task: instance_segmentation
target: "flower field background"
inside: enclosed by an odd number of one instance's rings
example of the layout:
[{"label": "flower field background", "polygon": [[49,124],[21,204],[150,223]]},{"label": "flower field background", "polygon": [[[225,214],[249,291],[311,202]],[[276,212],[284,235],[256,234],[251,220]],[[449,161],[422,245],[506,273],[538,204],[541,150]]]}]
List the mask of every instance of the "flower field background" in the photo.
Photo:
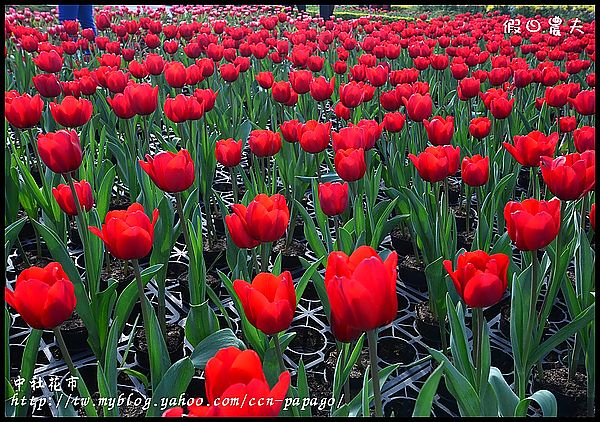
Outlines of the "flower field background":
[{"label": "flower field background", "polygon": [[54,6],[10,7],[5,8],[5,415],[10,416],[557,416],[595,414],[595,12],[594,6],[392,6],[388,12],[357,6],[336,6],[333,19],[323,21],[314,5],[302,13],[287,6],[223,6],[95,7],[93,28],[71,20],[60,23]]}]

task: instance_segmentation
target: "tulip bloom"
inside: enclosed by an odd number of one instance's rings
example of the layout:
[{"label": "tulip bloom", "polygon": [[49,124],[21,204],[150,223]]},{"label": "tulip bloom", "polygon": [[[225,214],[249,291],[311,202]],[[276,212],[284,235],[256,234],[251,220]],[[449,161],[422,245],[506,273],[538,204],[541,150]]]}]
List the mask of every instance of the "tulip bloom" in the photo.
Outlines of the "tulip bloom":
[{"label": "tulip bloom", "polygon": [[365,96],[365,92],[363,88],[354,81],[346,84],[341,84],[339,88],[339,94],[341,103],[346,107],[351,108],[355,108],[363,102]]},{"label": "tulip bloom", "polygon": [[481,139],[485,137],[490,133],[491,127],[491,121],[486,117],[479,117],[471,120],[469,127],[469,132],[473,137],[477,139]]},{"label": "tulip bloom", "polygon": [[32,97],[26,93],[21,95],[16,91],[11,91],[9,92],[5,92],[5,116],[9,123],[17,128],[22,129],[30,128],[36,126],[40,121],[44,103],[39,94],[37,94]]},{"label": "tulip bloom", "polygon": [[292,87],[297,94],[304,94],[310,91],[310,86],[313,79],[312,72],[308,70],[297,70],[289,73],[289,81]]},{"label": "tulip bloom", "polygon": [[221,164],[226,167],[235,167],[241,162],[242,140],[234,141],[234,138],[229,138],[225,140],[220,140],[216,142],[215,150],[215,154],[217,161]]},{"label": "tulip bloom", "polygon": [[334,112],[337,117],[345,120],[349,120],[351,116],[351,109],[345,106],[340,102],[338,102],[334,108]]},{"label": "tulip bloom", "polygon": [[352,125],[340,129],[339,133],[335,132],[332,132],[333,146],[333,150],[336,151],[340,149],[345,149],[354,148],[356,149],[361,148],[365,149],[364,135],[364,131],[363,127],[356,125]]},{"label": "tulip bloom", "polygon": [[348,199],[349,187],[348,183],[330,182],[319,184],[318,189],[319,204],[324,214],[331,216],[339,215],[344,212],[348,204]]},{"label": "tulip bloom", "polygon": [[490,106],[490,110],[493,116],[497,119],[504,119],[508,117],[512,111],[512,108],[515,101],[514,97],[510,101],[504,97],[497,97],[491,99]]},{"label": "tulip bloom", "polygon": [[116,116],[123,119],[130,119],[136,115],[134,110],[129,101],[129,97],[123,94],[116,94],[112,99],[108,97],[106,99],[108,103],[111,107]]},{"label": "tulip bloom", "polygon": [[297,119],[286,121],[280,124],[280,130],[284,138],[288,142],[293,143],[299,141],[298,132],[299,127],[302,125]]},{"label": "tulip bloom", "polygon": [[479,79],[470,77],[472,78],[464,78],[458,83],[457,92],[460,100],[467,100],[471,98],[477,97],[480,91],[480,83]]},{"label": "tulip bloom", "polygon": [[524,136],[514,135],[514,146],[506,142],[502,142],[504,146],[508,151],[521,165],[531,167],[536,167],[540,165],[540,158],[543,156],[553,157],[558,139],[558,133],[554,132],[548,136],[539,131],[533,131]]},{"label": "tulip bloom", "polygon": [[424,125],[430,142],[434,145],[449,145],[453,136],[454,126],[454,116],[449,116],[445,119],[440,116],[436,116],[430,121],[423,119],[423,125]]},{"label": "tulip bloom", "polygon": [[258,157],[267,157],[272,156],[278,153],[282,146],[280,134],[267,130],[254,130],[250,132],[248,143],[253,154],[254,154]]},{"label": "tulip bloom", "polygon": [[44,97],[49,98],[53,98],[57,96],[61,93],[61,87],[56,75],[50,73],[33,76],[32,80],[37,91]]},{"label": "tulip bloom", "polygon": [[272,72],[265,71],[257,74],[255,78],[260,86],[265,89],[270,89],[272,86],[274,82],[274,77],[272,73]]},{"label": "tulip bloom", "polygon": [[238,279],[234,281],[233,287],[240,300],[246,316],[252,325],[267,335],[274,335],[289,328],[293,318],[296,307],[296,294],[290,271],[285,271],[278,276],[264,272],[257,275],[251,283]]},{"label": "tulip bloom", "polygon": [[142,160],[138,160],[141,167],[150,177],[157,186],[165,192],[174,193],[185,191],[194,183],[194,164],[188,151],[184,149],[180,149],[176,154],[169,151],[163,151],[159,153],[153,158],[150,155],[146,154],[147,163]]},{"label": "tulip bloom", "polygon": [[261,244],[259,240],[254,239],[249,233],[246,217],[247,213],[247,207],[241,204],[233,204],[232,207],[233,214],[225,216],[225,222],[232,240],[237,247],[240,248],[251,249]]},{"label": "tulip bloom", "polygon": [[582,153],[587,150],[595,150],[595,127],[589,126],[583,126],[583,127],[576,129],[573,134],[574,140],[574,144],[577,152]]},{"label": "tulip bloom", "polygon": [[93,226],[88,226],[89,230],[98,237],[103,240],[108,250],[115,258],[125,260],[140,259],[148,255],[151,250],[153,242],[154,228],[159,214],[157,209],[154,210],[152,216],[152,222],[144,212],[143,206],[138,203],[134,203],[125,210],[117,210],[108,212],[101,230]]},{"label": "tulip bloom", "polygon": [[299,125],[297,130],[298,134],[298,139],[303,150],[310,153],[316,154],[326,149],[329,143],[332,123],[331,122],[325,123],[320,123],[314,120],[310,120],[305,124]]},{"label": "tulip bloom", "polygon": [[575,200],[580,198],[594,188],[595,184],[595,151],[588,150],[581,154],[577,153],[569,154],[565,156],[558,157],[554,160],[550,157],[541,157],[541,161],[540,165],[543,179],[550,191],[557,197],[562,200]]},{"label": "tulip bloom", "polygon": [[275,194],[270,197],[265,194],[259,194],[254,199],[247,207],[246,219],[248,232],[253,238],[262,242],[272,242],[277,240],[283,236],[287,228],[290,216],[289,210],[286,203],[285,197],[279,194]]},{"label": "tulip bloom", "polygon": [[32,59],[38,68],[43,71],[49,73],[56,73],[61,71],[63,64],[63,59],[61,55],[54,50],[48,51],[43,51],[36,57]]},{"label": "tulip bloom", "polygon": [[390,113],[386,113],[383,120],[383,124],[386,131],[393,133],[400,132],[404,125],[406,118],[402,113],[398,112],[392,112]]},{"label": "tulip bloom", "polygon": [[164,66],[164,76],[167,83],[170,87],[175,88],[182,88],[186,84],[187,78],[187,74],[185,66],[181,62],[176,61],[168,63]]},{"label": "tulip bloom", "polygon": [[362,128],[362,146],[365,151],[367,151],[373,148],[380,137],[383,128],[383,124],[379,124],[374,120],[360,120],[356,126]]},{"label": "tulip bloom", "polygon": [[349,256],[342,252],[333,252],[329,254],[324,280],[325,285],[331,308],[331,320],[333,333],[337,340],[344,342],[349,342],[359,337],[362,332],[372,330],[391,323],[396,316],[398,308],[396,291],[397,261],[397,253],[393,250],[384,261],[371,246],[361,246]]},{"label": "tulip bloom", "polygon": [[579,114],[584,115],[595,115],[595,90],[580,91],[575,98],[569,98],[568,101],[575,109]]},{"label": "tulip bloom", "polygon": [[448,176],[456,173],[459,164],[460,156],[460,147],[455,148],[449,145],[443,146],[431,146],[426,148],[424,152],[416,156],[413,154],[409,154],[409,158],[416,168],[421,178],[432,183],[438,182],[443,180]]},{"label": "tulip bloom", "polygon": [[72,315],[76,305],[76,298],[73,285],[65,273],[60,263],[56,262],[51,262],[43,268],[35,266],[23,270],[18,276],[13,291],[5,286],[5,301],[17,311],[26,323],[34,329],[51,330],[59,326]]},{"label": "tulip bloom", "polygon": [[224,81],[229,82],[233,82],[238,79],[240,71],[240,67],[230,63],[226,63],[228,64],[223,64],[219,69],[222,77]]},{"label": "tulip bloom", "polygon": [[38,149],[40,157],[46,166],[56,173],[62,174],[69,173],[78,169],[82,161],[82,152],[79,137],[74,130],[67,131],[63,129],[53,133],[52,132],[44,134],[40,133],[38,136]]},{"label": "tulip bloom", "polygon": [[91,101],[83,98],[79,99],[72,96],[66,96],[60,104],[53,102],[50,103],[50,111],[56,122],[65,127],[78,127],[83,125],[89,121],[91,117],[93,107]]},{"label": "tulip bloom", "polygon": [[478,154],[471,157],[465,157],[462,162],[461,167],[461,175],[464,183],[470,186],[475,187],[481,186],[487,183],[489,176],[489,157],[483,157]]},{"label": "tulip bloom", "polygon": [[[290,375],[288,371],[281,373],[278,381],[271,389],[265,377],[260,358],[256,352],[252,350],[242,351],[232,346],[220,350],[207,362],[205,372],[207,400],[210,406],[200,406],[192,405],[188,406],[188,416],[227,417],[274,417],[279,414],[290,385]],[[183,409],[179,407],[170,409],[162,414],[164,416],[183,416]],[[236,405],[226,403],[238,403]]]},{"label": "tulip bloom", "polygon": [[125,88],[124,93],[128,98],[133,109],[137,115],[147,115],[151,114],[156,110],[158,103],[158,86],[153,87],[147,83],[136,84],[138,83],[132,83]]},{"label": "tulip bloom", "polygon": [[[77,208],[69,185],[64,184],[60,184],[52,189],[52,193],[61,209],[67,214],[73,216],[77,216]],[[94,201],[91,186],[87,181],[82,180],[78,182],[74,182],[74,186],[82,211],[87,212],[93,207]]]},{"label": "tulip bloom", "polygon": [[545,101],[550,107],[554,107],[559,108],[564,106],[567,102],[568,96],[570,91],[569,87],[565,84],[561,84],[554,87],[546,87],[545,94]]},{"label": "tulip bloom", "polygon": [[350,148],[346,149],[337,149],[335,154],[334,163],[336,171],[340,177],[342,179],[349,182],[358,180],[362,178],[366,171],[366,167],[364,149],[362,148],[354,149],[356,148]]},{"label": "tulip bloom", "polygon": [[198,120],[203,116],[204,112],[203,103],[199,101],[195,96],[186,96],[182,94],[178,94],[174,99],[167,96],[165,100],[164,109],[165,114],[168,119],[176,123],[181,123],[190,120]]},{"label": "tulip bloom", "polygon": [[492,306],[497,303],[502,297],[507,288],[507,273],[510,260],[508,256],[501,253],[490,255],[483,251],[478,250],[473,252],[465,252],[458,257],[456,272],[452,268],[452,261],[446,259],[443,263],[444,267],[450,276],[459,295],[465,302],[469,306],[473,308],[480,308]]},{"label": "tulip bloom", "polygon": [[285,81],[281,81],[279,82],[274,82],[271,87],[273,99],[278,102],[284,104],[289,102],[292,96],[291,91],[292,93],[292,88],[289,82]]},{"label": "tulip bloom", "polygon": [[421,122],[426,119],[430,117],[432,113],[432,100],[429,94],[422,95],[419,93],[414,93],[407,99],[402,96],[402,101],[406,109],[407,114],[410,119],[414,121]]},{"label": "tulip bloom", "polygon": [[310,84],[310,93],[312,97],[315,101],[324,101],[330,98],[334,90],[335,82],[335,77],[332,77],[329,83],[323,76],[317,77],[319,78],[314,78]]},{"label": "tulip bloom", "polygon": [[564,133],[568,133],[572,132],[576,129],[577,125],[577,121],[575,117],[571,116],[566,116],[564,117],[560,117],[559,122],[559,128],[560,132]]},{"label": "tulip bloom", "polygon": [[504,218],[506,222],[506,226],[509,236],[515,244],[517,248],[523,251],[537,250],[545,247],[551,243],[556,237],[559,231],[561,222],[560,207],[560,200],[556,198],[549,201],[537,200],[532,198],[519,202],[511,201],[507,203],[504,209]]}]

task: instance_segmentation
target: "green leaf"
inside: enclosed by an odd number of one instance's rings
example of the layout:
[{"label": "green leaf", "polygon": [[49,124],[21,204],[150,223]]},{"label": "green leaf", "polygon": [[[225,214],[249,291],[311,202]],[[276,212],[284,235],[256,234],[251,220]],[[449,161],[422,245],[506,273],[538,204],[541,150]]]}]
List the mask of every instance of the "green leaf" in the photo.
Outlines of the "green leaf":
[{"label": "green leaf", "polygon": [[186,337],[191,344],[197,344],[207,337],[211,334],[219,330],[219,323],[216,314],[209,305],[208,300],[199,305],[190,305],[190,310],[187,317],[185,327]]},{"label": "green leaf", "polygon": [[557,417],[557,404],[555,396],[551,392],[547,390],[539,390],[534,393],[530,396],[525,399],[520,401],[515,411],[514,416],[525,416],[529,405],[531,401],[537,402],[541,409],[544,417]]},{"label": "green leaf", "polygon": [[512,416],[515,414],[515,410],[519,402],[518,396],[514,392],[507,383],[499,369],[492,366],[490,369],[488,379],[496,395],[498,403],[499,416]]},{"label": "green leaf", "polygon": [[467,340],[466,328],[464,324],[464,317],[460,319],[457,312],[462,313],[462,305],[459,301],[457,305],[457,310],[455,310],[450,298],[450,294],[446,294],[446,298],[448,318],[450,323],[451,330],[450,343],[451,351],[454,362],[458,370],[468,381],[472,385],[476,385],[475,372],[469,346]]},{"label": "green leaf", "polygon": [[437,391],[440,379],[443,372],[444,363],[442,361],[439,365],[428,378],[423,385],[418,395],[412,415],[414,417],[427,417],[431,416],[431,411],[434,397]]},{"label": "green leaf", "polygon": [[307,211],[302,204],[298,201],[294,199],[295,205],[301,214],[304,222],[304,233],[307,240],[311,248],[316,255],[320,257],[328,254],[323,243],[319,237],[317,233],[317,229],[313,220],[310,216]]},{"label": "green leaf", "polygon": [[[172,365],[166,372],[158,385],[153,391],[152,400],[148,409],[146,416],[160,416],[165,409],[161,409],[160,403],[165,399],[177,401],[180,395],[185,392],[195,372],[193,363],[187,356]],[[172,408],[178,405],[173,404]]]},{"label": "green leaf", "polygon": [[207,362],[211,358],[221,349],[226,347],[233,346],[243,350],[245,349],[245,345],[241,340],[237,338],[231,329],[227,328],[218,331],[210,335],[196,345],[190,357],[191,360],[195,368],[204,369]]},{"label": "green leaf", "polygon": [[42,331],[37,329],[32,329],[28,337],[23,354],[21,368],[20,377],[25,380],[21,389],[17,394],[18,403],[20,403],[23,398],[25,399],[25,405],[18,404],[15,411],[15,416],[22,417],[26,416],[28,410],[31,394],[31,381],[34,371],[38,353]]},{"label": "green leaf", "polygon": [[308,283],[318,267],[319,267],[325,256],[323,256],[312,264],[310,266],[304,273],[297,284],[295,288],[296,292],[296,304],[299,301]]},{"label": "green leaf", "polygon": [[[297,371],[297,387],[298,397],[301,399],[310,397],[310,393],[305,368],[302,357],[300,360]],[[305,417],[311,417],[311,407],[307,406],[303,409],[299,408],[300,416]]]}]

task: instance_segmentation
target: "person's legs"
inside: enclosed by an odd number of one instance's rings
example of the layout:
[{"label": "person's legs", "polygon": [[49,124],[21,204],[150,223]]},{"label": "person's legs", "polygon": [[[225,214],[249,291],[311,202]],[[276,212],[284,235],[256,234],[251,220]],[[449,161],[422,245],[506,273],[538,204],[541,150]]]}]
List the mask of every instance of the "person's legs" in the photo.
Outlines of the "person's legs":
[{"label": "person's legs", "polygon": [[96,35],[96,30],[93,13],[93,5],[80,5],[78,12],[78,19],[82,28],[82,29],[89,28],[93,29],[93,30]]},{"label": "person's legs", "polygon": [[80,5],[58,5],[59,17],[59,22],[61,23],[66,20],[73,21],[78,19],[79,9]]}]

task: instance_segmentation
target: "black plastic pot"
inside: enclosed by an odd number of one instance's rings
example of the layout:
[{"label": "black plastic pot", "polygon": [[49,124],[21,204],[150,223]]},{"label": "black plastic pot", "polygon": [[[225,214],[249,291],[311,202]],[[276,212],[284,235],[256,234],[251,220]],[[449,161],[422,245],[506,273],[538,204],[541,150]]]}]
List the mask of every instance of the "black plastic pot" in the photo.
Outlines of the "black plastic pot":
[{"label": "black plastic pot", "polygon": [[[138,365],[145,370],[149,370],[150,367],[148,350],[143,350],[140,346],[140,338],[144,338],[145,342],[145,334],[141,331],[144,328],[140,328],[136,331],[133,343],[133,348],[135,351]],[[169,348],[170,343],[167,343],[167,345],[171,362],[175,362],[184,356],[183,348],[184,344],[184,331],[183,327],[175,326],[172,324],[167,324],[167,335],[169,335],[169,330],[175,327],[180,332],[180,337],[173,348]]]},{"label": "black plastic pot", "polygon": [[88,331],[80,317],[79,317],[75,311],[72,316],[60,326],[60,331],[67,348],[70,353],[78,353],[90,350],[90,347],[87,341],[88,335]]}]

